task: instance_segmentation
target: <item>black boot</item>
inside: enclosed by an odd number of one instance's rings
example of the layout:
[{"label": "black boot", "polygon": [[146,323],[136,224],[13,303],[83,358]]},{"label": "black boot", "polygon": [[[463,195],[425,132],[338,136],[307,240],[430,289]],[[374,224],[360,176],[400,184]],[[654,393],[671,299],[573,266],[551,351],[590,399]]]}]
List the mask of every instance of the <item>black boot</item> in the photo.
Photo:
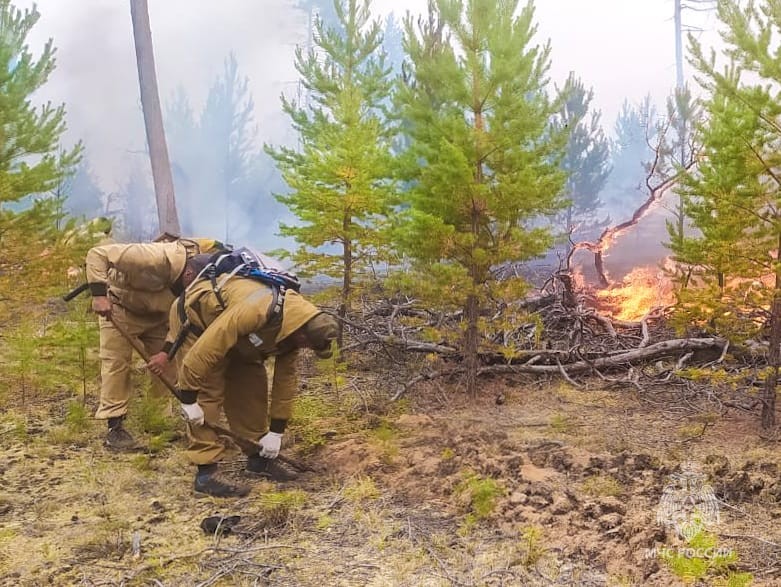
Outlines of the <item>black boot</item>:
[{"label": "black boot", "polygon": [[272,459],[260,456],[259,454],[253,454],[248,457],[246,468],[248,472],[265,477],[273,481],[285,482],[297,479],[299,475],[293,470],[286,466],[277,459]]},{"label": "black boot", "polygon": [[136,442],[130,433],[125,430],[123,423],[124,417],[108,418],[108,431],[104,442],[107,448],[117,451],[126,451],[133,450],[137,448]]},{"label": "black boot", "polygon": [[245,497],[251,489],[247,486],[232,482],[220,474],[217,463],[207,465],[198,465],[198,471],[195,478],[194,491],[218,497]]}]

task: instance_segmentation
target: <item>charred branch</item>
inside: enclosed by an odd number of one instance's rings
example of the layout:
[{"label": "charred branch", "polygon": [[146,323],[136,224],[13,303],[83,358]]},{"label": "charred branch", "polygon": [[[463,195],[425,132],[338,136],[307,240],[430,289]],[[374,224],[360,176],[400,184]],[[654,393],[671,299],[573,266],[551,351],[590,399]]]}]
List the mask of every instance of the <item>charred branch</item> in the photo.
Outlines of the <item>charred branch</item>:
[{"label": "charred branch", "polygon": [[653,160],[649,163],[645,181],[648,197],[633,213],[629,219],[614,226],[606,228],[595,242],[579,242],[572,245],[569,257],[577,250],[588,250],[594,254],[594,262],[601,288],[607,288],[609,284],[604,265],[603,253],[614,243],[617,238],[638,224],[660,201],[667,191],[677,183],[680,178],[696,164],[697,158],[698,146],[692,142],[689,146],[689,155],[686,161],[679,161],[674,174],[670,172],[665,153],[666,137],[672,121],[668,119],[665,123],[657,127],[657,135],[655,144],[651,145],[650,134],[646,138],[654,153]]}]

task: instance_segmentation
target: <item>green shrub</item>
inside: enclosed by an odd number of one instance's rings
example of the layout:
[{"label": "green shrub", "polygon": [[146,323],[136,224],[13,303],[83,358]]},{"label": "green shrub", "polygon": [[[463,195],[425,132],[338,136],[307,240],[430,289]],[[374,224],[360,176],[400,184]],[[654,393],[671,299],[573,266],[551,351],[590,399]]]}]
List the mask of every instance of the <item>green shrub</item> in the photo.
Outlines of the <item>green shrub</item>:
[{"label": "green shrub", "polygon": [[473,473],[465,473],[464,478],[456,487],[456,493],[465,497],[468,503],[469,511],[474,517],[476,521],[489,517],[494,511],[498,500],[504,493],[504,489],[497,480],[490,478],[485,478]]}]

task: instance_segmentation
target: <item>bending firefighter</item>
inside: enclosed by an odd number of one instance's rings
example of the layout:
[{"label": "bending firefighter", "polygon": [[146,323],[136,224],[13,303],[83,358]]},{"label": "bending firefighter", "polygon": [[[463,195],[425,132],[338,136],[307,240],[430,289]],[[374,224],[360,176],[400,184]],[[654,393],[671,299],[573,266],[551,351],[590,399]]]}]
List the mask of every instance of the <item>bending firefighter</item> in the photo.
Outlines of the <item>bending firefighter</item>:
[{"label": "bending firefighter", "polygon": [[[258,451],[249,453],[246,468],[248,472],[279,481],[290,480],[296,475],[274,460],[279,453],[287,422],[291,416],[297,387],[297,361],[300,348],[312,348],[320,358],[330,357],[332,343],[337,333],[337,323],[295,291],[260,282],[253,278],[228,275],[217,285],[215,279],[198,279],[171,308],[171,339],[176,336],[181,346],[176,355],[178,371],[178,386],[183,399],[182,407],[188,422],[189,458],[198,468],[194,486],[196,491],[222,497],[246,495],[250,488],[221,476],[218,464],[226,450],[209,423],[218,423],[223,411],[232,431],[243,438],[258,442]],[[188,261],[185,277],[197,275],[211,262],[207,255],[199,255]],[[265,362],[270,357],[274,357],[273,381],[269,392]],[[153,359],[149,369],[157,373],[165,363],[156,364]]]},{"label": "bending firefighter", "polygon": [[[114,325],[115,323],[142,344],[150,355],[161,352],[168,329],[169,310],[174,299],[183,289],[187,259],[199,253],[222,249],[222,245],[216,241],[205,239],[183,240],[164,242],[128,244],[109,244],[93,247],[86,255],[86,272],[89,289],[92,295],[92,308],[99,315],[100,337],[101,383],[100,400],[96,418],[107,420],[109,429],[105,441],[108,447],[119,451],[135,448],[135,441],[123,426],[132,389],[131,381],[132,347]],[[163,394],[160,383],[156,381],[152,383],[154,393]]]}]

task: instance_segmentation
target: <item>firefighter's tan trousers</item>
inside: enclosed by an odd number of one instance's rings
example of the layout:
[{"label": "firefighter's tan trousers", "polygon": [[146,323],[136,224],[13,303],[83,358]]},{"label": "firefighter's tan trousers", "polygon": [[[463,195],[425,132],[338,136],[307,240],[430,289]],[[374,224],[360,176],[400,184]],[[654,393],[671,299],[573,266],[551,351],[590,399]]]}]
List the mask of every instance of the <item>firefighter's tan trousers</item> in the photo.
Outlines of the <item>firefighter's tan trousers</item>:
[{"label": "firefighter's tan trousers", "polygon": [[[203,410],[206,423],[220,423],[223,409],[230,429],[238,435],[249,440],[258,441],[267,430],[268,398],[268,381],[265,367],[262,361],[248,361],[231,352],[209,376],[198,394],[198,402]],[[190,442],[187,455],[193,464],[208,464],[218,462],[226,449],[217,435],[209,426],[188,425],[188,438]],[[183,348],[177,356],[184,356],[187,349]]]},{"label": "firefighter's tan trousers", "polygon": [[[104,419],[123,416],[127,413],[129,400],[132,392],[131,372],[134,351],[131,345],[114,326],[111,321],[99,317],[100,335],[101,383],[100,402],[95,418]],[[112,319],[140,342],[150,356],[162,350],[167,332],[167,314],[138,314],[130,312],[115,304],[112,310]],[[162,383],[153,376],[152,395],[161,396],[167,393]],[[175,369],[171,363],[165,375],[172,383],[175,379]]]}]

